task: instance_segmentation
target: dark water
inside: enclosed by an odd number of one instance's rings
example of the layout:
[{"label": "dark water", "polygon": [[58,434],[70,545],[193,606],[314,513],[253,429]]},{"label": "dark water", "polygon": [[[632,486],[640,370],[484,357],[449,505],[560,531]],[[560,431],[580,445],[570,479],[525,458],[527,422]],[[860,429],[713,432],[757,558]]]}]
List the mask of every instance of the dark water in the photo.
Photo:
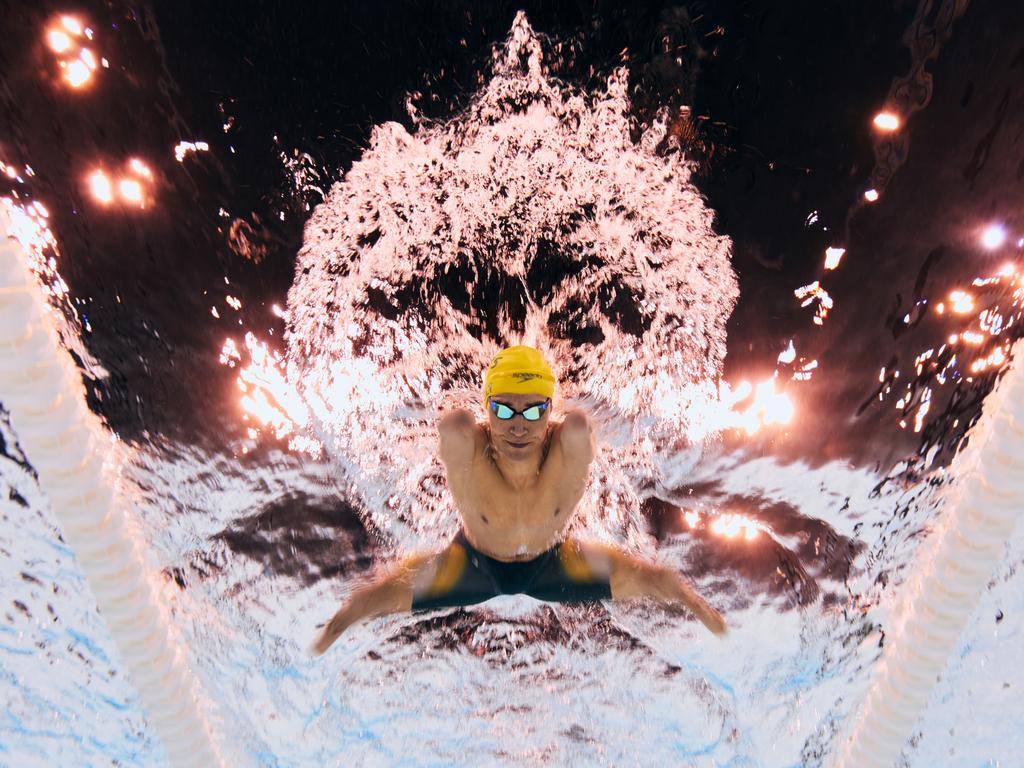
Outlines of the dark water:
[{"label": "dark water", "polygon": [[[968,7],[939,58],[924,62],[934,84],[926,110],[911,117],[901,165],[886,172],[877,159],[869,123],[894,83],[916,65],[901,37],[914,20],[914,4],[751,3],[590,5],[408,4],[291,7],[188,3],[171,6],[81,7],[97,27],[99,48],[116,64],[87,96],[39,86],[47,63],[42,44],[24,39],[58,9],[11,5],[3,17],[5,39],[25,41],[4,53],[5,161],[32,164],[31,194],[52,210],[51,226],[61,246],[59,269],[93,327],[86,346],[113,373],[97,406],[122,435],[178,430],[207,439],[235,427],[218,394],[231,388],[232,373],[207,353],[223,332],[202,292],[233,291],[243,302],[243,326],[284,332],[284,323],[269,324],[262,303],[281,302],[288,289],[307,207],[320,201],[318,192],[296,190],[278,155],[307,152],[324,190],[361,152],[372,126],[390,119],[412,127],[403,104],[408,93],[425,93],[424,114],[442,119],[467,101],[491,45],[505,35],[517,8],[525,8],[534,27],[566,43],[565,61],[553,62],[556,75],[586,86],[622,63],[629,67],[637,122],[649,121],[657,108],[691,105],[693,117],[675,127],[701,168],[696,181],[716,213],[718,230],[732,238],[741,299],[729,323],[728,379],[770,371],[791,338],[802,357],[819,360],[819,372],[801,394],[802,410],[838,428],[796,430],[777,447],[802,456],[844,456],[885,465],[919,447],[919,436],[896,428],[890,410],[869,404],[880,368],[912,370],[912,359],[956,327],[931,315],[901,322],[918,299],[936,299],[983,272],[994,259],[978,252],[972,228],[990,221],[1017,222],[1010,191],[1017,182],[1013,88],[1020,63],[997,5]],[[79,176],[95,159],[130,153],[146,158],[158,175],[158,203],[143,215],[98,214],[85,196]],[[848,249],[844,265],[827,282],[837,307],[822,328],[812,327],[791,291],[820,276],[823,248],[838,242]],[[988,381],[946,387],[931,413],[939,415],[949,399],[960,418],[959,430],[937,429],[954,445]],[[196,161],[178,164],[167,150],[179,141],[202,136],[213,146]],[[889,176],[882,203],[864,207],[860,195]],[[918,25],[948,31],[939,6]],[[244,238],[227,236],[236,219],[246,223]]]},{"label": "dark water", "polygon": [[[225,473],[252,472],[252,492],[276,488],[209,526],[206,554],[169,547],[164,566],[182,588],[231,571],[234,555],[304,588],[364,572],[388,537],[357,515],[327,468],[308,470],[320,480],[277,492],[303,462],[267,434],[244,457],[236,452],[248,429],[237,398],[237,370],[217,361],[226,334],[250,330],[283,355],[288,324],[268,309],[286,302],[310,212],[365,152],[373,126],[392,120],[416,132],[406,101],[413,94],[423,122],[443,122],[464,109],[489,75],[491,48],[505,39],[519,9],[552,46],[551,75],[585,91],[599,90],[616,67],[627,67],[634,136],[667,113],[669,135],[695,164],[693,182],[715,214],[715,231],[730,238],[740,295],[727,325],[724,381],[763,380],[776,371],[798,414],[787,427],[721,435],[721,454],[741,457],[724,469],[694,469],[692,480],[662,495],[643,493],[643,519],[657,540],[670,547],[686,537],[689,573],[706,581],[731,573],[720,592],[738,609],[764,595],[784,593],[775,607],[855,605],[848,578],[895,580],[901,549],[930,512],[904,523],[906,508],[930,488],[913,484],[951,461],[1004,364],[972,374],[970,364],[1019,337],[1019,277],[971,287],[1009,264],[1021,272],[1019,185],[1024,174],[1024,57],[1010,3],[471,3],[244,3],[80,4],[75,8],[95,29],[95,47],[111,64],[81,93],[64,88],[41,31],[66,6],[10,3],[0,6],[1,161],[35,171],[21,183],[0,175],[0,191],[45,202],[57,244],[56,263],[82,325],[84,348],[109,375],[89,379],[90,404],[130,446],[185,446],[239,463]],[[820,511],[728,483],[729,469],[761,458],[814,469],[835,461],[877,476],[876,498],[890,488],[911,489],[869,536]],[[695,493],[752,515],[774,534],[772,541],[747,550],[704,533],[687,534],[681,498]],[[82,180],[97,163],[119,164],[132,155],[143,158],[156,176],[147,209],[98,206]],[[408,625],[388,641],[498,649],[471,639],[471,622],[459,613],[434,625]],[[793,291],[818,279],[835,304],[818,326]],[[949,335],[977,329],[981,312],[996,306],[1004,326],[973,345],[947,343]],[[874,131],[870,119],[885,106],[903,113],[907,125],[893,136]],[[968,314],[934,310],[956,290],[971,290],[975,304]],[[1007,243],[992,251],[980,245],[983,228],[1004,225]],[[176,161],[174,145],[200,139],[211,148]],[[170,480],[163,515],[189,506]],[[847,249],[838,270],[822,268],[826,247]],[[570,644],[545,618],[538,634],[556,646]],[[833,513],[842,519],[851,499],[833,488]],[[816,359],[809,381],[792,381],[795,369]],[[778,361],[791,342],[798,355],[792,363]],[[225,296],[238,297],[241,309],[226,311]],[[867,189],[879,190],[878,202],[864,203]],[[930,398],[918,430],[914,419]]]}]

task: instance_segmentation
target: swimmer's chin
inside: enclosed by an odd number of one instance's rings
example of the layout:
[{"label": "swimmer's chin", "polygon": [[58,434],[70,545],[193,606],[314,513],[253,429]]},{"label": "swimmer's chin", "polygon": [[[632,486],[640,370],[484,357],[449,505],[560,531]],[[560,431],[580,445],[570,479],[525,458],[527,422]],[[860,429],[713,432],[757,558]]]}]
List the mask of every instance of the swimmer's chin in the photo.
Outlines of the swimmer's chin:
[{"label": "swimmer's chin", "polygon": [[534,460],[539,456],[540,452],[523,448],[524,449],[517,449],[507,448],[496,452],[500,457],[506,461],[517,464],[527,462]]}]

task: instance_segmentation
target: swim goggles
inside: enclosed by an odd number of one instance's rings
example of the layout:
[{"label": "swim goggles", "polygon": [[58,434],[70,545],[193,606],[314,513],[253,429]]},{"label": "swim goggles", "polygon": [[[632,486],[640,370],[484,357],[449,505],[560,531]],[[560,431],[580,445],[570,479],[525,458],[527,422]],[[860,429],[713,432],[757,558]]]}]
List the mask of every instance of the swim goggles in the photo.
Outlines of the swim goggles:
[{"label": "swim goggles", "polygon": [[497,402],[492,398],[489,402],[490,409],[496,416],[499,420],[507,420],[511,419],[516,415],[521,415],[528,421],[536,421],[540,419],[551,403],[550,399],[538,404],[531,405],[521,411],[518,411],[505,404]]}]

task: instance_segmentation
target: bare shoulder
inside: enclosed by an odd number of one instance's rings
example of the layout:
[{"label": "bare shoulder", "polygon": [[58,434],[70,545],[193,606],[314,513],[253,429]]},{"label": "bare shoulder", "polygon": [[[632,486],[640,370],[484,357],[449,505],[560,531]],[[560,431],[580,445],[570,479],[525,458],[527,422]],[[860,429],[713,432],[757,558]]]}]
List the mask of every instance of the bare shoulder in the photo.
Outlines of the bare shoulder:
[{"label": "bare shoulder", "polygon": [[478,424],[471,413],[463,409],[456,409],[443,415],[438,424],[439,442],[439,455],[444,464],[450,469],[456,466],[469,466],[478,454],[482,453],[487,441],[487,437],[482,425]]}]

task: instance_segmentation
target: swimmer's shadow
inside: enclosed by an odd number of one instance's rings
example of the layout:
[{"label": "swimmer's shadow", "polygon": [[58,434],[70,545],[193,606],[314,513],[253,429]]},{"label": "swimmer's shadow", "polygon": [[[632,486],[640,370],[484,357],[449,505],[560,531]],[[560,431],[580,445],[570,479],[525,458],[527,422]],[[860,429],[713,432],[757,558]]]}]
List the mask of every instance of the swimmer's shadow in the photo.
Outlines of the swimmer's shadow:
[{"label": "swimmer's shadow", "polygon": [[[707,520],[694,523],[687,522],[684,508],[657,498],[645,499],[643,513],[651,532],[661,544],[680,542],[686,545],[686,575],[707,590],[709,598],[717,594],[729,597],[728,611],[744,608],[757,594],[778,598],[776,605],[783,609],[797,608],[821,602],[825,606],[849,600],[847,583],[857,557],[866,549],[863,541],[842,535],[825,520],[806,515],[793,505],[783,502],[767,502],[757,497],[722,493],[716,483],[708,483],[692,496],[691,506],[704,497],[720,514],[736,514],[765,527],[752,541],[741,535],[730,537],[714,534]],[[745,586],[741,589],[727,582],[739,579]]]},{"label": "swimmer's shadow", "polygon": [[346,577],[365,572],[373,562],[378,546],[353,507],[343,502],[328,503],[321,499],[313,499],[299,491],[285,498],[276,500],[248,516],[237,519],[226,529],[214,535],[214,540],[222,541],[234,552],[256,561],[273,574],[298,580],[305,587],[324,579]]},{"label": "swimmer's shadow", "polygon": [[[556,605],[542,603],[529,614],[510,617],[484,604],[452,610],[445,613],[423,612],[422,618],[406,624],[385,640],[385,645],[411,645],[437,652],[460,652],[479,658],[490,667],[517,669],[542,664],[555,648],[572,650],[588,656],[607,652],[637,654],[664,664],[663,674],[670,677],[682,669],[662,659],[643,641],[619,625],[600,602]],[[366,654],[369,659],[381,659],[381,654],[371,650]],[[546,675],[560,676],[556,665]]]}]

